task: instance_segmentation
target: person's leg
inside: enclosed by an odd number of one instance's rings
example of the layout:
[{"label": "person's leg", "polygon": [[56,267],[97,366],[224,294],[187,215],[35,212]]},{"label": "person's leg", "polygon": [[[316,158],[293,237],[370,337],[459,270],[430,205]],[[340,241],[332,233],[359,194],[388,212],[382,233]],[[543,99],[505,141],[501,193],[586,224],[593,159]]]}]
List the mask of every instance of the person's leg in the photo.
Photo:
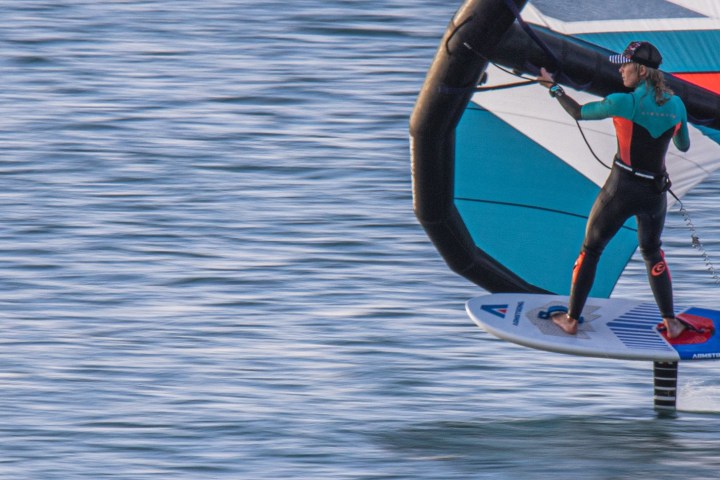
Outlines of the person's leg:
[{"label": "person's leg", "polygon": [[661,248],[661,237],[666,215],[666,201],[664,194],[662,199],[658,201],[657,207],[651,212],[638,215],[638,239],[641,252],[645,262],[650,286],[667,330],[668,338],[674,338],[681,334],[686,327],[674,317],[674,311],[671,275]]},{"label": "person's leg", "polygon": [[574,334],[577,330],[577,323],[594,282],[597,266],[601,255],[607,244],[622,226],[630,215],[621,195],[618,195],[619,180],[617,172],[613,172],[598,196],[591,210],[588,220],[582,249],[573,269],[572,282],[568,310],[568,314],[560,314],[553,316],[553,321],[567,333]]}]

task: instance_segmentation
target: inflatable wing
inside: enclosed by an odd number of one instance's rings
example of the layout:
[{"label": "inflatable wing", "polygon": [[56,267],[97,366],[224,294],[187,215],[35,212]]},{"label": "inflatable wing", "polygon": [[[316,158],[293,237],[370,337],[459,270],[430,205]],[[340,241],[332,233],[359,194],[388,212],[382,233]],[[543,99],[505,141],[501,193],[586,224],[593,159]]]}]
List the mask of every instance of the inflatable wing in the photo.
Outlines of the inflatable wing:
[{"label": "inflatable wing", "polygon": [[[582,135],[575,121],[538,84],[522,84],[518,74],[533,78],[542,66],[553,72],[571,96],[582,104],[624,90],[617,66],[606,60],[609,55],[622,51],[630,40],[647,40],[657,46],[664,56],[662,67],[668,84],[684,100],[691,123],[691,150],[685,154],[671,146],[666,159],[675,194],[681,197],[720,166],[720,42],[720,1],[663,0],[642,2],[642,12],[613,7],[613,2],[537,0],[527,5],[525,0],[469,0],[460,8],[447,29],[420,94],[410,121],[414,207],[417,217],[451,269],[491,292],[569,293],[571,270],[581,247],[586,221],[592,204],[607,175],[617,147],[612,120],[582,122]],[[608,246],[600,264],[591,296],[608,297],[638,245],[635,219],[629,220]]]}]

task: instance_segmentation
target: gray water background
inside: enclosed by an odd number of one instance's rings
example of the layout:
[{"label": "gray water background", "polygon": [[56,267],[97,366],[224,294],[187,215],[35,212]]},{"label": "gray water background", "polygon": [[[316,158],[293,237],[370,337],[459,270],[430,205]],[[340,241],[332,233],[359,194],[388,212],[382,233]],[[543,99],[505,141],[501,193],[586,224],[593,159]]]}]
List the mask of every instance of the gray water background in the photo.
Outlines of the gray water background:
[{"label": "gray water background", "polygon": [[[716,478],[720,463],[720,383],[715,362],[682,365],[679,418],[658,418],[653,411],[650,364],[578,358],[534,351],[497,340],[474,326],[463,310],[464,301],[483,292],[447,269],[412,214],[407,121],[443,31],[458,5],[454,2],[348,1],[61,1],[0,1],[0,187],[0,479],[479,479],[543,479]],[[677,212],[670,213],[664,247],[672,267],[678,303],[717,306],[718,293]],[[707,249],[720,259],[719,176],[715,175],[685,200]],[[650,300],[643,265],[636,257],[619,283],[615,296]]]}]

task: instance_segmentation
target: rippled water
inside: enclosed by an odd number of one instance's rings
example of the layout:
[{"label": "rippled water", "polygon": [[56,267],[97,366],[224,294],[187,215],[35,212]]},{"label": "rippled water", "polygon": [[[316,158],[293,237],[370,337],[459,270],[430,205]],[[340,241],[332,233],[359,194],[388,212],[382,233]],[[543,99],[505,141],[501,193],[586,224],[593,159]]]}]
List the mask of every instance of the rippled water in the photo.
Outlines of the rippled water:
[{"label": "rippled water", "polygon": [[[720,462],[720,387],[714,362],[681,367],[680,418],[658,419],[652,410],[650,364],[577,358],[537,352],[499,341],[477,329],[464,313],[463,302],[481,291],[446,268],[412,213],[407,123],[418,91],[455,4],[425,1],[249,1],[0,1],[0,126],[2,201],[0,224],[0,388],[0,479],[475,478],[715,478]],[[718,294],[677,213],[670,215],[666,244],[680,303],[712,304]],[[715,215],[720,178],[716,175],[685,201],[707,249],[720,259],[720,222]],[[641,263],[635,259],[615,292],[619,296],[649,298]]]}]

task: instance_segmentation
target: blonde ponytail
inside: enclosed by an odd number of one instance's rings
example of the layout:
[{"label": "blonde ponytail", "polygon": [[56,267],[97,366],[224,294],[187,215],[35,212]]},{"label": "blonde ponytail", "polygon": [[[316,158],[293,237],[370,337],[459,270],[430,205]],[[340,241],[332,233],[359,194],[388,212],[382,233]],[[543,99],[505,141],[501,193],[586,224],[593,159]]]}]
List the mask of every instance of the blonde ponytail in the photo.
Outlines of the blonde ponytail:
[{"label": "blonde ponytail", "polygon": [[666,84],[663,73],[660,71],[652,68],[646,67],[647,73],[645,80],[649,89],[653,88],[655,96],[655,102],[659,105],[665,104],[674,93]]}]

